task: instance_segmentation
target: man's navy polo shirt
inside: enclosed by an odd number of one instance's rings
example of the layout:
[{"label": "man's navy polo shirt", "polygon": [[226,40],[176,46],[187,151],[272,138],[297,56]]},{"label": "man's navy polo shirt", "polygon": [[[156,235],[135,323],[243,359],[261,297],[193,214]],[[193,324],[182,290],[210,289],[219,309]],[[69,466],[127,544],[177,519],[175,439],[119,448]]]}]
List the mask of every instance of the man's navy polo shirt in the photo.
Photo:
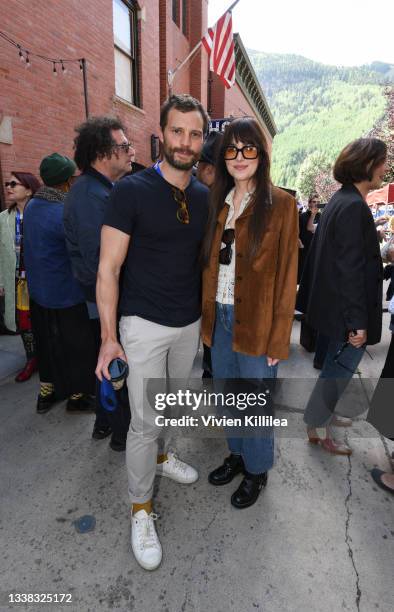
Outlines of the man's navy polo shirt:
[{"label": "man's navy polo shirt", "polygon": [[174,198],[172,187],[153,167],[120,180],[112,190],[104,224],[130,235],[131,239],[124,269],[123,288],[119,308],[121,314],[126,316],[135,315],[159,324],[172,327],[183,327],[196,321],[201,316],[201,268],[199,264],[200,250],[208,215],[208,189],[193,177],[185,191],[190,223],[182,224],[177,218],[178,205]]}]

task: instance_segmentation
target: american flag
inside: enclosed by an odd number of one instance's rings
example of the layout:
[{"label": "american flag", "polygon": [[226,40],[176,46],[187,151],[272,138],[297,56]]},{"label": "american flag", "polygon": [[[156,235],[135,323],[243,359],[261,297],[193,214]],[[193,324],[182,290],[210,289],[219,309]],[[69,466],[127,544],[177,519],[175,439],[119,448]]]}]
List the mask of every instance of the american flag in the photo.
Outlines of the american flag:
[{"label": "american flag", "polygon": [[216,73],[224,83],[227,88],[231,88],[234,84],[235,80],[235,64],[234,45],[232,29],[232,15],[229,10],[217,21],[213,28],[209,28],[202,40],[202,43],[206,50],[210,58],[210,70]]}]

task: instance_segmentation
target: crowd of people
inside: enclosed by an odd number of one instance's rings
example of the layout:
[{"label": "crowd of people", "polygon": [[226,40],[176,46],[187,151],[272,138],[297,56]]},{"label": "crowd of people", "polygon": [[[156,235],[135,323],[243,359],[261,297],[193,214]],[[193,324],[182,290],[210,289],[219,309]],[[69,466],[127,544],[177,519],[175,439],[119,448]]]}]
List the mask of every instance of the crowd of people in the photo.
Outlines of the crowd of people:
[{"label": "crowd of people", "polygon": [[[136,173],[131,172],[135,151],[120,120],[109,117],[91,118],[75,129],[74,160],[58,153],[47,155],[40,164],[41,185],[33,175],[14,171],[6,185],[9,208],[0,214],[0,290],[5,300],[5,324],[9,330],[20,330],[28,363],[15,380],[24,382],[38,369],[40,385],[36,409],[41,415],[65,398],[68,412],[96,412],[92,438],[111,437],[110,446],[114,451],[125,451],[131,512],[131,546],[137,562],[148,571],[157,568],[163,556],[153,513],[153,484],[157,474],[187,485],[198,480],[198,471],[178,457],[145,406],[145,379],[189,379],[201,337],[204,344],[204,376],[219,381],[235,379],[265,381],[276,378],[280,362],[288,358],[295,304],[305,321],[318,335],[320,375],[304,412],[308,439],[330,453],[349,455],[352,448],[333,439],[333,426],[350,426],[352,422],[336,413],[336,407],[369,344],[377,344],[381,339],[383,270],[378,235],[366,198],[369,191],[380,186],[386,171],[387,146],[380,140],[365,137],[350,144],[338,155],[333,176],[342,186],[322,211],[316,193],[310,196],[307,212],[299,214],[295,197],[271,184],[269,148],[259,123],[253,118],[234,119],[222,134],[208,134],[208,116],[201,103],[188,95],[172,95],[162,106],[160,116],[161,161]],[[235,437],[226,429],[229,456],[207,476],[213,486],[229,484],[238,473],[244,477],[231,497],[231,504],[240,510],[256,503],[274,464],[274,432],[269,427],[265,436]],[[111,379],[110,368],[114,360],[123,360],[129,367],[127,383],[118,393],[118,408],[112,411],[102,405],[101,383]],[[394,494],[394,476],[375,469],[372,475],[381,488]],[[394,345],[392,341],[382,377],[394,378]],[[380,405],[372,420],[376,424],[381,417]]]}]

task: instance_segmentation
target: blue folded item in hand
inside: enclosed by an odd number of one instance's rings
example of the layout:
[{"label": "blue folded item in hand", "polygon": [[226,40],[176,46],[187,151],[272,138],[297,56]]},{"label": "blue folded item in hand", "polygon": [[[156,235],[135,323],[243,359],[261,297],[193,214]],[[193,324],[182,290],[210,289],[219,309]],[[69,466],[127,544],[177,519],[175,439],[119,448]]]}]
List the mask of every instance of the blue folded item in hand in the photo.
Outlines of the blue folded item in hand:
[{"label": "blue folded item in hand", "polygon": [[110,362],[108,369],[111,376],[111,380],[109,380],[104,377],[100,384],[100,399],[102,407],[106,410],[111,412],[117,409],[118,402],[117,404],[116,390],[119,390],[123,385],[125,379],[127,378],[129,370],[127,363],[118,357]]},{"label": "blue folded item in hand", "polygon": [[102,407],[106,410],[111,412],[117,409],[117,402],[116,393],[112,385],[112,382],[104,377],[103,378],[100,384],[100,400]]}]

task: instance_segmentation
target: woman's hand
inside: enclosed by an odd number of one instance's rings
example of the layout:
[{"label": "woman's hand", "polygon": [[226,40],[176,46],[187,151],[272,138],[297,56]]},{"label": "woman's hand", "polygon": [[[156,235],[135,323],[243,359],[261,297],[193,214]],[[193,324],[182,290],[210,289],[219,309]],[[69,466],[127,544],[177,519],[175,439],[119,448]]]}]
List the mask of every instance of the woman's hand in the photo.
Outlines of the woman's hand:
[{"label": "woman's hand", "polygon": [[356,330],[355,329],[356,333],[352,332],[350,332],[348,337],[348,341],[352,346],[356,348],[360,348],[366,343],[367,339],[367,331],[365,330]]},{"label": "woman's hand", "polygon": [[267,355],[267,363],[269,367],[273,367],[277,365],[278,364],[280,360],[275,358],[269,357]]}]

